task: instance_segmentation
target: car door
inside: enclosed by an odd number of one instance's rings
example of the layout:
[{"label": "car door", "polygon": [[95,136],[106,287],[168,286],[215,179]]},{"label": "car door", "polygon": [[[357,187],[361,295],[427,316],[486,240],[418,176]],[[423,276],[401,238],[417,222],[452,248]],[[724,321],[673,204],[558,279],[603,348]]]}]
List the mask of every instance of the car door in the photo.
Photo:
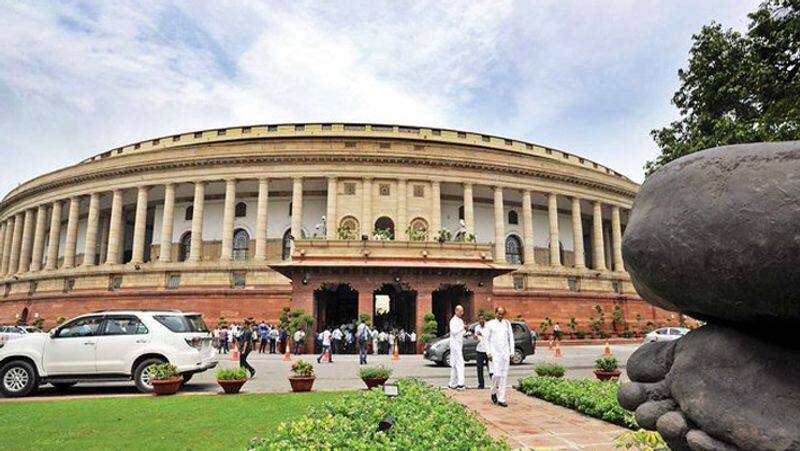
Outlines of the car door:
[{"label": "car door", "polygon": [[476,352],[477,344],[478,340],[474,333],[475,325],[476,324],[468,325],[465,335],[463,339],[463,355],[465,361],[470,361],[476,359],[477,350]]},{"label": "car door", "polygon": [[97,315],[78,318],[56,329],[45,342],[44,351],[43,365],[48,375],[73,374],[87,374],[95,372],[95,357],[98,331],[103,320],[103,315]]},{"label": "car door", "polygon": [[107,315],[97,339],[96,364],[97,373],[114,374],[128,374],[131,370],[131,356],[150,340],[150,334],[148,329],[136,315]]}]

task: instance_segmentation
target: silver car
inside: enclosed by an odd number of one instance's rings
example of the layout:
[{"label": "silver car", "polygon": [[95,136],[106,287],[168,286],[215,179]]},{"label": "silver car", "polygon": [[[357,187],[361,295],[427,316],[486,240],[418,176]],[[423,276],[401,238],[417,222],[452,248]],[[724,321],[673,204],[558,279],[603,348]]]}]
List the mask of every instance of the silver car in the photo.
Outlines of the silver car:
[{"label": "silver car", "polygon": [[8,341],[15,339],[20,338],[28,334],[35,333],[41,333],[42,331],[36,327],[30,326],[0,326],[0,348]]},{"label": "silver car", "polygon": [[668,341],[677,340],[691,331],[689,329],[676,327],[665,327],[654,330],[644,336],[644,343]]}]

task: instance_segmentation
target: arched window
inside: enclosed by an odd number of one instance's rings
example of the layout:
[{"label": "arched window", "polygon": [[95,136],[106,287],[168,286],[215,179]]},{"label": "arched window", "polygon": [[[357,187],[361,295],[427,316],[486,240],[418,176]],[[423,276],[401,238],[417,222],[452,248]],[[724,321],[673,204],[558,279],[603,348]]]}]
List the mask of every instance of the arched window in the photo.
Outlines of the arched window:
[{"label": "arched window", "polygon": [[242,202],[240,202],[236,204],[235,209],[235,217],[238,218],[242,218],[247,216],[247,207],[246,203]]},{"label": "arched window", "polygon": [[379,218],[375,223],[375,231],[376,239],[384,239],[393,240],[395,236],[395,229],[393,220],[388,217],[383,216]]},{"label": "arched window", "polygon": [[193,219],[193,206],[188,206],[185,210],[184,220],[189,221]]},{"label": "arched window", "polygon": [[464,220],[465,218],[465,209],[464,205],[461,205],[458,210],[458,219],[460,220]]},{"label": "arched window", "polygon": [[178,255],[178,261],[183,262],[187,260],[190,254],[191,244],[191,232],[186,232],[181,236],[179,244]]},{"label": "arched window", "polygon": [[510,235],[506,238],[505,247],[506,261],[511,264],[523,264],[522,251],[522,243],[519,237],[515,235]]},{"label": "arched window", "polygon": [[242,229],[236,229],[234,233],[233,244],[233,259],[240,261],[246,260],[248,256],[248,251],[250,239],[249,235],[246,230]]},{"label": "arched window", "polygon": [[292,249],[292,241],[291,228],[284,233],[282,240],[282,260],[286,260],[290,258]]},{"label": "arched window", "polygon": [[351,216],[346,216],[340,221],[339,226],[337,230],[337,235],[339,239],[348,240],[353,240],[357,239],[360,232],[359,223],[357,219]]},{"label": "arched window", "polygon": [[428,224],[426,220],[422,218],[416,218],[411,221],[408,231],[409,241],[423,241],[427,240],[429,232]]},{"label": "arched window", "polygon": [[514,225],[518,224],[519,220],[517,211],[512,210],[508,212],[508,224],[512,224]]}]

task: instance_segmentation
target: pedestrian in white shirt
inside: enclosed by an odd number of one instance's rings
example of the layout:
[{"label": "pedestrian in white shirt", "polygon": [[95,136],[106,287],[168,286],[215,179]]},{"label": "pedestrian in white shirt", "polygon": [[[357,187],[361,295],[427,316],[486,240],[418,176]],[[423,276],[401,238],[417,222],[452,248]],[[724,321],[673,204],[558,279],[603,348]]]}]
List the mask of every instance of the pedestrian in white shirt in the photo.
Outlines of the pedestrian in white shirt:
[{"label": "pedestrian in white shirt", "polygon": [[448,386],[449,388],[461,391],[465,390],[464,374],[463,341],[465,330],[464,322],[461,318],[465,312],[461,305],[457,305],[454,310],[454,314],[449,323],[450,335],[449,341],[451,374]]},{"label": "pedestrian in white shirt", "polygon": [[331,349],[332,335],[329,329],[326,328],[321,334],[322,351],[320,355],[319,355],[317,359],[318,363],[321,363],[321,360],[327,350],[329,357],[329,362],[332,363],[332,356]]},{"label": "pedestrian in white shirt", "polygon": [[495,311],[495,318],[486,324],[485,333],[490,372],[492,374],[491,397],[493,403],[503,407],[507,407],[506,392],[507,379],[511,356],[514,351],[514,338],[512,328],[510,322],[505,319],[506,313],[505,308],[498,306]]},{"label": "pedestrian in white shirt", "polygon": [[409,336],[410,345],[411,349],[411,353],[414,354],[417,352],[416,349],[416,345],[417,337],[416,333],[412,331],[410,335]]},{"label": "pedestrian in white shirt", "polygon": [[[476,353],[476,363],[478,382],[478,389],[485,389],[484,374],[484,367],[488,366],[488,359],[485,333],[486,323],[484,314],[480,313],[478,318],[479,322],[474,329],[474,335],[477,340]],[[491,381],[492,373],[490,369],[489,374],[490,381]]]},{"label": "pedestrian in white shirt", "polygon": [[373,329],[371,333],[372,341],[372,353],[374,354],[378,354],[378,341],[379,333],[377,329]]}]

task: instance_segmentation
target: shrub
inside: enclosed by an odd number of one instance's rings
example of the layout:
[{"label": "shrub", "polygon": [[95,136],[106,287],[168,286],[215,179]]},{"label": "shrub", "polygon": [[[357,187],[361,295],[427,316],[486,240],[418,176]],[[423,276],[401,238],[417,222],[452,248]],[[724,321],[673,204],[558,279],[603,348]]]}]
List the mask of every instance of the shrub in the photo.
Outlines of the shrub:
[{"label": "shrub", "polygon": [[219,381],[237,381],[246,380],[248,375],[246,369],[242,368],[236,368],[232,369],[221,369],[216,372],[216,379]]},{"label": "shrub", "polygon": [[595,369],[607,372],[611,372],[616,371],[618,367],[618,363],[617,359],[613,356],[605,356],[598,358],[595,362]]},{"label": "shrub", "polygon": [[151,377],[154,380],[168,380],[180,376],[180,374],[177,370],[177,367],[171,364],[165,363],[161,364],[153,365],[150,367]]},{"label": "shrub", "polygon": [[299,360],[292,365],[291,370],[293,377],[315,377],[314,369],[313,365],[309,363],[302,360]]},{"label": "shrub", "polygon": [[359,377],[369,379],[388,378],[392,375],[392,370],[383,366],[379,366],[377,367],[366,367],[359,370]]},{"label": "shrub", "polygon": [[565,369],[562,365],[554,364],[543,364],[535,367],[535,371],[538,376],[547,377],[563,377],[565,373]]},{"label": "shrub", "polygon": [[438,330],[438,324],[434,314],[429,312],[424,315],[423,319],[424,323],[422,329],[422,334],[420,339],[423,344],[426,344],[435,338]]},{"label": "shrub", "polygon": [[530,377],[520,380],[518,389],[524,393],[583,413],[615,424],[630,428],[637,428],[633,413],[622,408],[617,401],[617,393],[620,385],[616,381],[604,382],[589,380],[559,379],[544,377]]},{"label": "shrub", "polygon": [[[306,416],[290,423],[282,423],[275,432],[262,439],[256,439],[251,442],[250,450],[324,450],[340,449],[377,451],[412,450],[509,450],[506,442],[493,440],[488,434],[482,422],[462,405],[451,400],[438,389],[418,380],[404,379],[398,382],[400,397],[387,398],[382,391],[374,391],[347,394],[334,401],[329,401],[311,408]],[[377,432],[377,425],[386,415],[395,418],[394,426],[387,432]]]},{"label": "shrub", "polygon": [[580,331],[580,330],[576,332],[576,337],[579,339],[584,339],[586,336],[586,332],[584,331]]}]

